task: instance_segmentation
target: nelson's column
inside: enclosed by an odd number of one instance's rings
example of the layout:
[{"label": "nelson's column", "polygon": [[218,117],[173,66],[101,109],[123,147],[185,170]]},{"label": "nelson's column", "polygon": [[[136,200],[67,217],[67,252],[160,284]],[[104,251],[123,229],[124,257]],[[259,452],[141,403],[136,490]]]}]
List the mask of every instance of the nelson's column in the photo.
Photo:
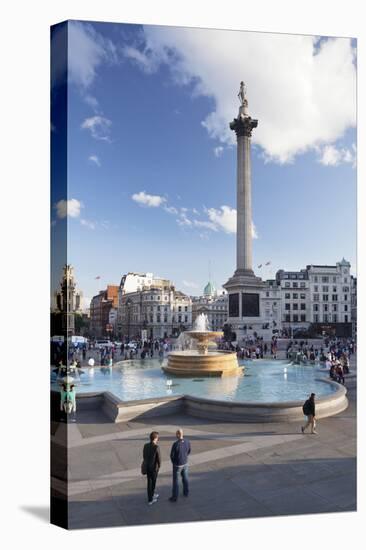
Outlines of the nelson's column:
[{"label": "nelson's column", "polygon": [[251,196],[251,137],[253,128],[257,127],[258,121],[250,117],[248,111],[248,102],[246,97],[245,84],[241,82],[238,96],[240,101],[238,117],[230,123],[230,128],[235,131],[237,138],[237,222],[236,245],[236,269],[232,277],[223,285],[229,296],[229,314],[227,322],[235,333],[238,341],[247,335],[251,335],[255,332],[260,334],[263,324],[260,308],[260,295],[264,285],[261,279],[254,274],[252,262],[252,219]]}]

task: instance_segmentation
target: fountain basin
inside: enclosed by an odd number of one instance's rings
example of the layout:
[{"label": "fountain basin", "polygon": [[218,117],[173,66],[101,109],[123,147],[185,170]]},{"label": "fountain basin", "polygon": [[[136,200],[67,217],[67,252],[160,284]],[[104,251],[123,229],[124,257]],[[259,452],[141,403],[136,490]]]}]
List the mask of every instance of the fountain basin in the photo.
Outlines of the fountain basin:
[{"label": "fountain basin", "polygon": [[161,368],[166,373],[181,377],[196,377],[200,376],[209,377],[219,377],[231,375],[241,375],[243,372],[243,368],[239,366],[236,353],[224,351],[207,352],[203,353],[199,350],[195,351],[190,350],[173,352],[168,355],[168,365]]}]

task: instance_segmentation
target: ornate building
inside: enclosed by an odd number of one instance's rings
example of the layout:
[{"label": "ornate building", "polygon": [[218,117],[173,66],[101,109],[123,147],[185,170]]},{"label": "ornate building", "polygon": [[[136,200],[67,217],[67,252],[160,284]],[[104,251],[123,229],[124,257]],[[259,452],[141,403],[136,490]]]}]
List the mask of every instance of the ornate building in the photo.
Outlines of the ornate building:
[{"label": "ornate building", "polygon": [[190,297],[175,289],[171,281],[164,279],[151,279],[149,283],[136,291],[125,293],[120,291],[120,296],[118,316],[118,334],[120,338],[132,339],[148,338],[165,338],[178,335],[179,333],[192,327],[192,305]]},{"label": "ornate building", "polygon": [[81,314],[81,310],[82,292],[76,289],[76,281],[74,275],[74,268],[70,265],[65,265],[63,269],[63,274],[60,283],[60,289],[54,293],[54,301],[53,314],[62,314],[61,327],[62,335],[71,336],[75,333],[75,313]]}]

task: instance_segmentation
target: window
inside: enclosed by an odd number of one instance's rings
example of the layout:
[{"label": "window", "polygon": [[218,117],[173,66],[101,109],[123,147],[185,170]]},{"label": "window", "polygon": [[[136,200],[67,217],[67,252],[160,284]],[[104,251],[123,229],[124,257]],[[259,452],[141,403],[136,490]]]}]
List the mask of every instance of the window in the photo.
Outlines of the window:
[{"label": "window", "polygon": [[348,323],[348,315],[345,315],[344,320],[345,323]]},{"label": "window", "polygon": [[164,315],[164,323],[167,323],[168,321],[168,316],[166,315]]},{"label": "window", "polygon": [[348,295],[344,295],[344,301],[347,301],[348,299]]},{"label": "window", "polygon": [[293,310],[298,310],[298,305],[299,304],[295,303],[293,305]]},{"label": "window", "polygon": [[153,323],[153,316],[154,315],[150,314],[150,322]]},{"label": "window", "polygon": [[319,305],[317,304],[313,304],[313,311],[318,312],[319,310]]},{"label": "window", "polygon": [[302,314],[300,318],[302,322],[305,322],[306,320],[306,315],[304,314]]},{"label": "window", "polygon": [[344,293],[348,293],[349,291],[349,287],[348,286],[344,286],[342,290],[343,290]]},{"label": "window", "polygon": [[188,306],[185,306],[185,312],[189,311],[188,310]]},{"label": "window", "polygon": [[334,285],[332,290],[334,294],[335,293],[337,292],[337,287],[335,286]]},{"label": "window", "polygon": [[290,322],[290,315],[288,314],[286,315],[285,316],[285,322]]},{"label": "window", "polygon": [[328,301],[328,294],[323,294],[322,298],[324,302],[325,301]]},{"label": "window", "polygon": [[160,311],[160,305],[157,306],[157,311],[161,312]]},{"label": "window", "polygon": [[314,276],[314,282],[318,283],[316,282],[318,282],[318,277],[316,276]]},{"label": "window", "polygon": [[285,310],[290,310],[290,303],[285,303]]},{"label": "window", "polygon": [[314,285],[314,292],[318,292],[318,285]]},{"label": "window", "polygon": [[306,283],[304,282],[300,282],[300,288],[305,288],[306,287]]},{"label": "window", "polygon": [[270,293],[268,292],[266,292],[266,297],[269,297],[270,295]]},{"label": "window", "polygon": [[178,321],[180,324],[182,320],[182,316],[180,315],[178,315]]},{"label": "window", "polygon": [[182,311],[182,307],[180,306],[178,306],[178,312],[181,312]]},{"label": "window", "polygon": [[337,281],[337,277],[335,276],[333,276],[333,282],[336,283]]},{"label": "window", "polygon": [[164,307],[164,312],[167,312],[168,310],[167,306]]},{"label": "window", "polygon": [[298,315],[296,314],[293,315],[293,320],[294,322],[298,322]]},{"label": "window", "polygon": [[160,313],[158,314],[157,315],[157,323],[160,323],[161,321],[161,317]]},{"label": "window", "polygon": [[329,291],[329,287],[327,286],[322,286],[322,291],[323,293],[327,293]]},{"label": "window", "polygon": [[335,302],[336,302],[338,297],[337,294],[333,294],[332,297],[332,301]]},{"label": "window", "polygon": [[332,311],[335,312],[338,310],[337,305],[338,304],[332,304]]},{"label": "window", "polygon": [[313,318],[313,322],[316,323],[320,322],[319,321],[319,316],[318,314],[314,314]]},{"label": "window", "polygon": [[303,293],[301,294],[300,295],[300,299],[305,300],[306,299],[306,295]]},{"label": "window", "polygon": [[290,293],[285,293],[285,299],[290,299]]},{"label": "window", "polygon": [[333,322],[335,323],[339,322],[337,320],[337,314],[333,314]]},{"label": "window", "polygon": [[329,281],[329,277],[327,276],[322,276],[322,283],[328,283]]},{"label": "window", "polygon": [[301,303],[300,305],[300,309],[302,310],[306,310],[306,304],[305,303]]},{"label": "window", "polygon": [[344,279],[344,283],[348,283],[348,279],[346,276]]},{"label": "window", "polygon": [[290,282],[285,282],[285,288],[290,288]]},{"label": "window", "polygon": [[345,312],[348,311],[348,305],[346,305],[345,304],[344,309]]},{"label": "window", "polygon": [[293,293],[293,299],[298,299],[298,294],[297,293]]},{"label": "window", "polygon": [[313,294],[313,301],[317,302],[318,300],[319,302],[319,294]]},{"label": "window", "polygon": [[293,282],[293,286],[292,284],[293,288],[298,288],[298,283],[297,282]]},{"label": "window", "polygon": [[151,294],[150,299],[153,300],[153,296]]},{"label": "window", "polygon": [[188,315],[185,315],[185,323],[189,322],[188,321]]},{"label": "window", "polygon": [[328,322],[328,314],[324,314],[323,318],[324,322]]},{"label": "window", "polygon": [[158,295],[157,298],[159,301],[161,299],[160,295]]},{"label": "window", "polygon": [[324,312],[328,312],[328,304],[324,304],[323,306],[323,310]]}]

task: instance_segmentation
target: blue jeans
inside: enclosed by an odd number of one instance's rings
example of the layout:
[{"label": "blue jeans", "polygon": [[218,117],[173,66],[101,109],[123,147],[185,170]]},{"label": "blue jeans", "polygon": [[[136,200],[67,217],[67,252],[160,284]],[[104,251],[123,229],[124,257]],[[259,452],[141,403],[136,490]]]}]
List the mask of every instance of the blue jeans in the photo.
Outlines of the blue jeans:
[{"label": "blue jeans", "polygon": [[178,498],[179,492],[179,475],[181,475],[183,486],[183,494],[187,497],[189,492],[188,473],[188,464],[184,465],[180,466],[173,465],[173,486],[172,495],[174,499]]}]

